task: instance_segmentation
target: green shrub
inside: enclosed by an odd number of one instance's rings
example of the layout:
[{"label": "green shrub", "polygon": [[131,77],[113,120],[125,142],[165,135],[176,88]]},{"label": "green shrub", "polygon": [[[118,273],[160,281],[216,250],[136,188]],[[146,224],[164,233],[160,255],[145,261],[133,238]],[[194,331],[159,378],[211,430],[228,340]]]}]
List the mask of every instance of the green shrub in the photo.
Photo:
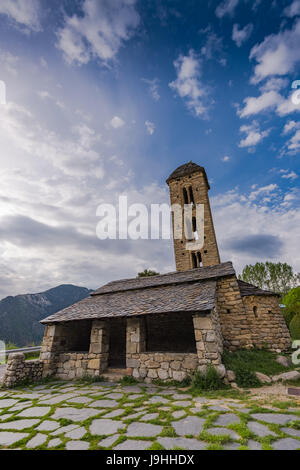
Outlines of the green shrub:
[{"label": "green shrub", "polygon": [[214,367],[210,366],[204,374],[199,371],[197,371],[193,377],[192,382],[192,390],[216,390],[220,389],[225,388],[225,386],[220,376]]},{"label": "green shrub", "polygon": [[129,376],[123,376],[120,383],[123,385],[133,385],[138,383],[137,379],[133,378],[135,377]]},{"label": "green shrub", "polygon": [[294,309],[294,313],[300,313],[300,286],[293,289],[291,289],[287,295],[285,295],[282,301],[283,303],[287,308]]},{"label": "green shrub", "polygon": [[298,340],[300,339],[300,314],[296,314],[298,315],[295,315],[290,324],[290,332],[293,339]]},{"label": "green shrub", "polygon": [[260,382],[253,371],[249,368],[245,367],[238,367],[235,371],[236,378],[236,382],[238,386],[244,388],[260,386],[261,384]]},{"label": "green shrub", "polygon": [[286,323],[289,329],[290,324],[292,320],[295,315],[295,312],[289,308],[285,308],[283,311],[283,315]]}]

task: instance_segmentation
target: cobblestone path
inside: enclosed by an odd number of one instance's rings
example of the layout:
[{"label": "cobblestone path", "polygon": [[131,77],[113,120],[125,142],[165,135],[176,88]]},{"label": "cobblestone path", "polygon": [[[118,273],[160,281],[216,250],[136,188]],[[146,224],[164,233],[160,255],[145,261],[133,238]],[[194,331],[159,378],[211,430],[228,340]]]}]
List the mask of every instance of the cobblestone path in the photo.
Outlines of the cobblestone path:
[{"label": "cobblestone path", "polygon": [[54,382],[42,385],[10,390],[0,390],[0,449],[56,449],[79,450],[97,449],[134,450],[158,449],[217,450],[226,449],[230,450],[249,449],[253,450],[272,449],[293,450],[300,449],[300,403],[293,402],[280,404],[260,402],[248,399],[194,397],[187,392],[182,392],[174,387],[161,387],[143,384],[124,386],[102,382],[93,384]]}]

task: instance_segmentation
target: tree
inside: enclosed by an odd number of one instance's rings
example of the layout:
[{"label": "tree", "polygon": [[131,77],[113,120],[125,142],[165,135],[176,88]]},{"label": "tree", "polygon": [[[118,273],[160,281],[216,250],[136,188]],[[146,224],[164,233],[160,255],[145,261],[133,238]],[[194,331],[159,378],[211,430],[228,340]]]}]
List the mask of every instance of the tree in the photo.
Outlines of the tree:
[{"label": "tree", "polygon": [[300,287],[296,287],[288,292],[288,294],[283,297],[282,302],[283,303],[285,307],[283,311],[284,317],[288,326],[290,326],[290,324],[296,314],[300,316]]},{"label": "tree", "polygon": [[282,295],[286,295],[292,287],[296,287],[300,280],[300,273],[294,275],[293,268],[286,263],[277,263],[267,262],[265,263],[259,262],[254,265],[247,265],[239,277],[243,281],[253,284],[263,289],[267,289]]},{"label": "tree", "polygon": [[146,269],[142,272],[138,273],[138,278],[148,277],[152,276],[156,276],[160,274],[160,273],[150,270]]},{"label": "tree", "polygon": [[287,295],[285,295],[283,299],[283,303],[287,308],[294,309],[295,313],[299,313],[300,315],[300,286],[289,291]]},{"label": "tree", "polygon": [[299,340],[300,338],[300,315],[298,314],[296,314],[292,320],[290,324],[290,332],[293,340]]}]

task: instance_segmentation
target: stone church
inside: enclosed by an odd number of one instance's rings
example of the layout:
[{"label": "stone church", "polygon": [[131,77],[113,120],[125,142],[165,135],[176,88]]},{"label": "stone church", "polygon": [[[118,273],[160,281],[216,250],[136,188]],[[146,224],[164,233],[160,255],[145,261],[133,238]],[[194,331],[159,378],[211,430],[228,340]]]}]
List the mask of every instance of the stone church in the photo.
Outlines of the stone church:
[{"label": "stone church", "polygon": [[95,291],[86,299],[43,320],[45,331],[41,355],[44,376],[51,375],[64,379],[72,379],[87,376],[101,376],[107,373],[129,375],[148,381],[158,378],[164,380],[183,380],[188,374],[211,363],[222,372],[222,349],[265,348],[279,352],[290,347],[290,336],[280,309],[276,294],[238,280],[231,262],[221,263],[208,194],[210,188],[205,168],[191,162],[178,167],[167,180],[170,192],[171,204],[179,204],[183,211],[184,205],[191,205],[193,217],[193,232],[197,232],[196,205],[204,204],[204,246],[200,245],[196,240],[187,240],[182,229],[182,239],[174,239],[176,272],[144,278],[127,279],[111,282]]}]

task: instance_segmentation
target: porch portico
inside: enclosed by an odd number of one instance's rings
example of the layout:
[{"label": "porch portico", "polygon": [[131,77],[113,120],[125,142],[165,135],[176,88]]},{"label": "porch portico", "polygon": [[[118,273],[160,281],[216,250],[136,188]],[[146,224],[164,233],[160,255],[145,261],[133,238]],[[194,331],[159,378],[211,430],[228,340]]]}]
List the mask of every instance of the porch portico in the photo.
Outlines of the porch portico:
[{"label": "porch portico", "polygon": [[46,328],[40,359],[44,362],[44,376],[53,375],[63,379],[72,379],[87,376],[97,377],[103,375],[107,370],[116,369],[124,374],[148,381],[156,379],[181,381],[189,374],[198,368],[210,364],[220,366],[223,347],[220,323],[215,305],[216,289],[216,276],[226,274],[231,267],[225,264],[218,267],[159,276],[110,283],[92,294],[92,296],[44,320]]}]

